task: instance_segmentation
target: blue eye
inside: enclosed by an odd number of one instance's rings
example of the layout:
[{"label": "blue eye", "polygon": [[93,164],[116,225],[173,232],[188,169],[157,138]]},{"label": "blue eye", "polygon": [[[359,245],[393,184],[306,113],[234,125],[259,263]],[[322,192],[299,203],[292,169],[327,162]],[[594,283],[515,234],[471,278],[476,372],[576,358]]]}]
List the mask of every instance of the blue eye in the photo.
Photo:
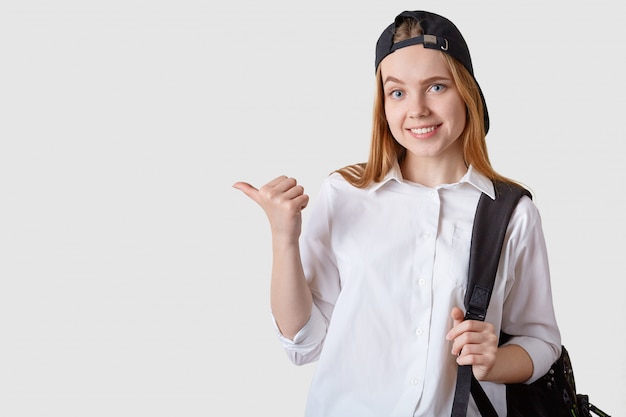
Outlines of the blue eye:
[{"label": "blue eye", "polygon": [[390,92],[390,96],[393,98],[400,98],[405,94],[402,91],[398,90],[394,90]]},{"label": "blue eye", "polygon": [[431,88],[432,91],[435,92],[442,92],[446,87],[444,85],[440,84],[434,84]]}]

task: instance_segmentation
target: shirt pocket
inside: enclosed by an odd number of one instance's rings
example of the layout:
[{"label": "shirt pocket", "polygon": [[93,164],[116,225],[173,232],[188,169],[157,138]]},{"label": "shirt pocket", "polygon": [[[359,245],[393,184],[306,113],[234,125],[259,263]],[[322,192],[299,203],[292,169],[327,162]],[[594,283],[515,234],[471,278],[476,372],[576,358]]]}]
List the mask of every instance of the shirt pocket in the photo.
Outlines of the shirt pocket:
[{"label": "shirt pocket", "polygon": [[450,257],[448,261],[448,274],[451,281],[458,286],[465,286],[468,278],[469,260],[472,229],[465,229],[455,225],[453,230],[450,249],[449,251]]}]

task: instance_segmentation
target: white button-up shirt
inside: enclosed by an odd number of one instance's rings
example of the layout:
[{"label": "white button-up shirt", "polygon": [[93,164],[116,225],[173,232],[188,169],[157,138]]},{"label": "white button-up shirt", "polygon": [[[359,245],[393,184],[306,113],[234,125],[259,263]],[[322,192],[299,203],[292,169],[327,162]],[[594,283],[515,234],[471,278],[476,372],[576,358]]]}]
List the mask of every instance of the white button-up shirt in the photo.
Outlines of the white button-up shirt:
[{"label": "white button-up shirt", "polygon": [[[450,416],[458,367],[445,334],[453,327],[450,313],[454,306],[464,309],[471,235],[475,212],[481,192],[495,197],[492,182],[471,168],[458,183],[431,188],[404,181],[397,165],[383,181],[362,189],[354,188],[337,173],[327,178],[311,208],[301,239],[302,263],[315,301],[309,321],[292,340],[279,336],[291,360],[298,365],[319,360],[310,389],[306,411],[308,417],[371,417]],[[520,335],[507,342],[522,346],[534,361],[534,373],[528,383],[543,375],[560,354],[561,342],[553,307],[547,253],[538,210],[531,199],[523,196],[510,221],[486,320],[494,325],[497,334],[502,330],[511,335]],[[499,415],[506,415],[505,385],[482,383]],[[480,416],[471,400],[468,416]]]}]

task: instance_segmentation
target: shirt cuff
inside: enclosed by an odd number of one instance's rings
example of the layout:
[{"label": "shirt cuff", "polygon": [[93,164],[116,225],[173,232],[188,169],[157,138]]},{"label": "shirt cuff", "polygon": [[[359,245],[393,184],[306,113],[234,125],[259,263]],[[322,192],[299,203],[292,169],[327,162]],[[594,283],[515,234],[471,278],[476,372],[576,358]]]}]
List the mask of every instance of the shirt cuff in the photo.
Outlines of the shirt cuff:
[{"label": "shirt cuff", "polygon": [[317,307],[314,304],[310,316],[306,323],[296,334],[293,339],[289,339],[281,333],[275,319],[272,314],[272,322],[281,343],[288,355],[294,363],[299,364],[307,363],[317,359],[325,336],[327,327],[326,320]]}]

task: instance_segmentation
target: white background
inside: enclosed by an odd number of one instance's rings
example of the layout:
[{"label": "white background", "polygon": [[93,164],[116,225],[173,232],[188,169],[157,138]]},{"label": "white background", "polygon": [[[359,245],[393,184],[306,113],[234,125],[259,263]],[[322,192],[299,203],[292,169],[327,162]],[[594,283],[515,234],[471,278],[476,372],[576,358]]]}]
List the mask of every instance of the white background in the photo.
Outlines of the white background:
[{"label": "white background", "polygon": [[0,416],[297,416],[301,415],[314,365],[291,365],[275,337],[269,316],[270,235],[263,211],[230,185],[241,179],[259,186],[280,174],[297,177],[314,199],[322,180],[333,169],[367,159],[374,85],[374,46],[380,32],[403,10],[427,9],[447,16],[457,24],[470,44],[476,73],[489,105],[492,124],[487,140],[495,169],[530,186],[542,214],[551,260],[555,305],[565,344],[571,354],[579,391],[615,417],[626,410],[625,264],[626,202],[624,179],[625,35],[619,2],[599,1],[578,6],[571,2],[425,1],[294,2],[285,0],[212,2],[187,0],[3,1],[0,5]]}]

